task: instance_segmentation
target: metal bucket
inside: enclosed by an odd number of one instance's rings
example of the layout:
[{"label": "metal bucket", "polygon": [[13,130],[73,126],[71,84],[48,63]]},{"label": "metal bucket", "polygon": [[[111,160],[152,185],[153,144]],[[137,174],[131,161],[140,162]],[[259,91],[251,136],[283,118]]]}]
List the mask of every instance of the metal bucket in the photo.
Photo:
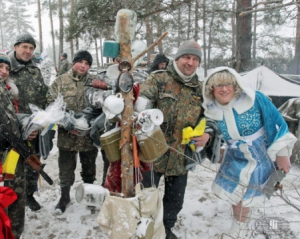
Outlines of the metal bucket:
[{"label": "metal bucket", "polygon": [[147,163],[155,161],[155,160],[161,156],[168,150],[168,146],[166,142],[165,137],[162,131],[159,126],[156,126],[153,131],[145,133],[139,134],[137,134],[137,138],[140,150],[142,155],[141,154],[140,160]]},{"label": "metal bucket", "polygon": [[80,185],[76,188],[76,190],[75,197],[77,202],[84,205],[91,206],[101,206],[103,202],[105,197],[109,195],[109,191],[103,187],[99,185],[97,185],[84,183]]},{"label": "metal bucket", "polygon": [[119,142],[121,138],[121,128],[119,127],[120,128],[115,128],[101,135],[100,138],[101,146],[104,150],[109,161],[112,162],[119,161],[117,160],[121,159],[121,152],[119,146]]}]

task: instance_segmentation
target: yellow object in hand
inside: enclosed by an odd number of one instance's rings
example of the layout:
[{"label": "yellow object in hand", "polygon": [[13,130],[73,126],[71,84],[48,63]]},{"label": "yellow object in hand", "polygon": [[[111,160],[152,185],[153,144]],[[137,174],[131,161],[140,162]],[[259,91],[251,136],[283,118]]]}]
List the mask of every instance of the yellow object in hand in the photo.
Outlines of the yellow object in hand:
[{"label": "yellow object in hand", "polygon": [[11,149],[8,153],[6,157],[5,161],[3,165],[3,175],[4,173],[11,174],[15,174],[16,167],[20,156],[20,154],[13,149]]},{"label": "yellow object in hand", "polygon": [[181,144],[189,144],[190,148],[195,152],[196,151],[196,147],[194,143],[189,143],[193,140],[190,140],[195,137],[202,136],[204,133],[206,126],[206,118],[202,118],[198,125],[193,129],[189,126],[183,129],[182,132],[182,140]]}]

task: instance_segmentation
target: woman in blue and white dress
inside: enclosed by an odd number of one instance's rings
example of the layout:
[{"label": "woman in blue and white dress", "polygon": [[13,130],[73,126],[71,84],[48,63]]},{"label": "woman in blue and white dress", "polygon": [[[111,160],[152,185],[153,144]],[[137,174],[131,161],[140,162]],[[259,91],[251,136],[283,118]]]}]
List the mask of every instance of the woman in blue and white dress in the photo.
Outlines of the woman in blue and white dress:
[{"label": "woman in blue and white dress", "polygon": [[227,67],[220,67],[214,69],[209,75],[204,83],[203,93],[205,116],[216,121],[219,129],[222,133],[227,145],[221,165],[212,186],[212,191],[219,197],[230,202],[232,204],[234,219],[229,235],[234,237],[241,236],[237,231],[238,227],[245,225],[250,207],[265,198],[262,190],[267,180],[276,167],[280,170],[284,170],[285,174],[289,172],[290,166],[289,158],[296,139],[289,131],[286,123],[276,108],[266,96],[259,92],[252,89],[247,84],[235,70]]}]

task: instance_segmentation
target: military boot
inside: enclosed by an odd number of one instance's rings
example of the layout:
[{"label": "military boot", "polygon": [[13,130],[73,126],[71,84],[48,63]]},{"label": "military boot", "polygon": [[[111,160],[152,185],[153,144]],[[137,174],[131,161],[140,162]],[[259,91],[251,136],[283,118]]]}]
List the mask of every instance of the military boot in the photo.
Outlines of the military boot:
[{"label": "military boot", "polygon": [[41,207],[39,203],[37,202],[33,196],[34,195],[27,195],[26,198],[26,205],[33,211],[37,211],[41,209]]},{"label": "military boot", "polygon": [[70,186],[65,186],[67,187],[61,187],[61,197],[58,203],[55,208],[55,212],[58,214],[61,214],[65,212],[67,206],[69,205],[70,201]]},{"label": "military boot", "polygon": [[165,228],[166,235],[166,239],[178,239],[178,237],[172,232],[170,228]]}]

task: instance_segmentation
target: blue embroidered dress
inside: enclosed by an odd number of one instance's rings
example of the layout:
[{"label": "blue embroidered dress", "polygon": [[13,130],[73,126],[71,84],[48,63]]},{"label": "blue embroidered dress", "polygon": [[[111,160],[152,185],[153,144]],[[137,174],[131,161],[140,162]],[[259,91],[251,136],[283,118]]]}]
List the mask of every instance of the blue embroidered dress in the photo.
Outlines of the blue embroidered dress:
[{"label": "blue embroidered dress", "polygon": [[276,108],[266,96],[249,88],[237,73],[230,68],[220,67],[210,74],[212,74],[218,71],[227,70],[234,75],[243,92],[238,99],[234,98],[226,105],[221,105],[215,100],[208,99],[203,91],[205,115],[210,118],[216,121],[219,129],[222,133],[227,145],[223,160],[212,186],[212,191],[219,197],[229,201],[235,205],[242,200],[244,206],[252,206],[263,196],[262,189],[275,167],[276,153],[286,146],[291,154],[296,139],[288,130],[287,125]]}]

